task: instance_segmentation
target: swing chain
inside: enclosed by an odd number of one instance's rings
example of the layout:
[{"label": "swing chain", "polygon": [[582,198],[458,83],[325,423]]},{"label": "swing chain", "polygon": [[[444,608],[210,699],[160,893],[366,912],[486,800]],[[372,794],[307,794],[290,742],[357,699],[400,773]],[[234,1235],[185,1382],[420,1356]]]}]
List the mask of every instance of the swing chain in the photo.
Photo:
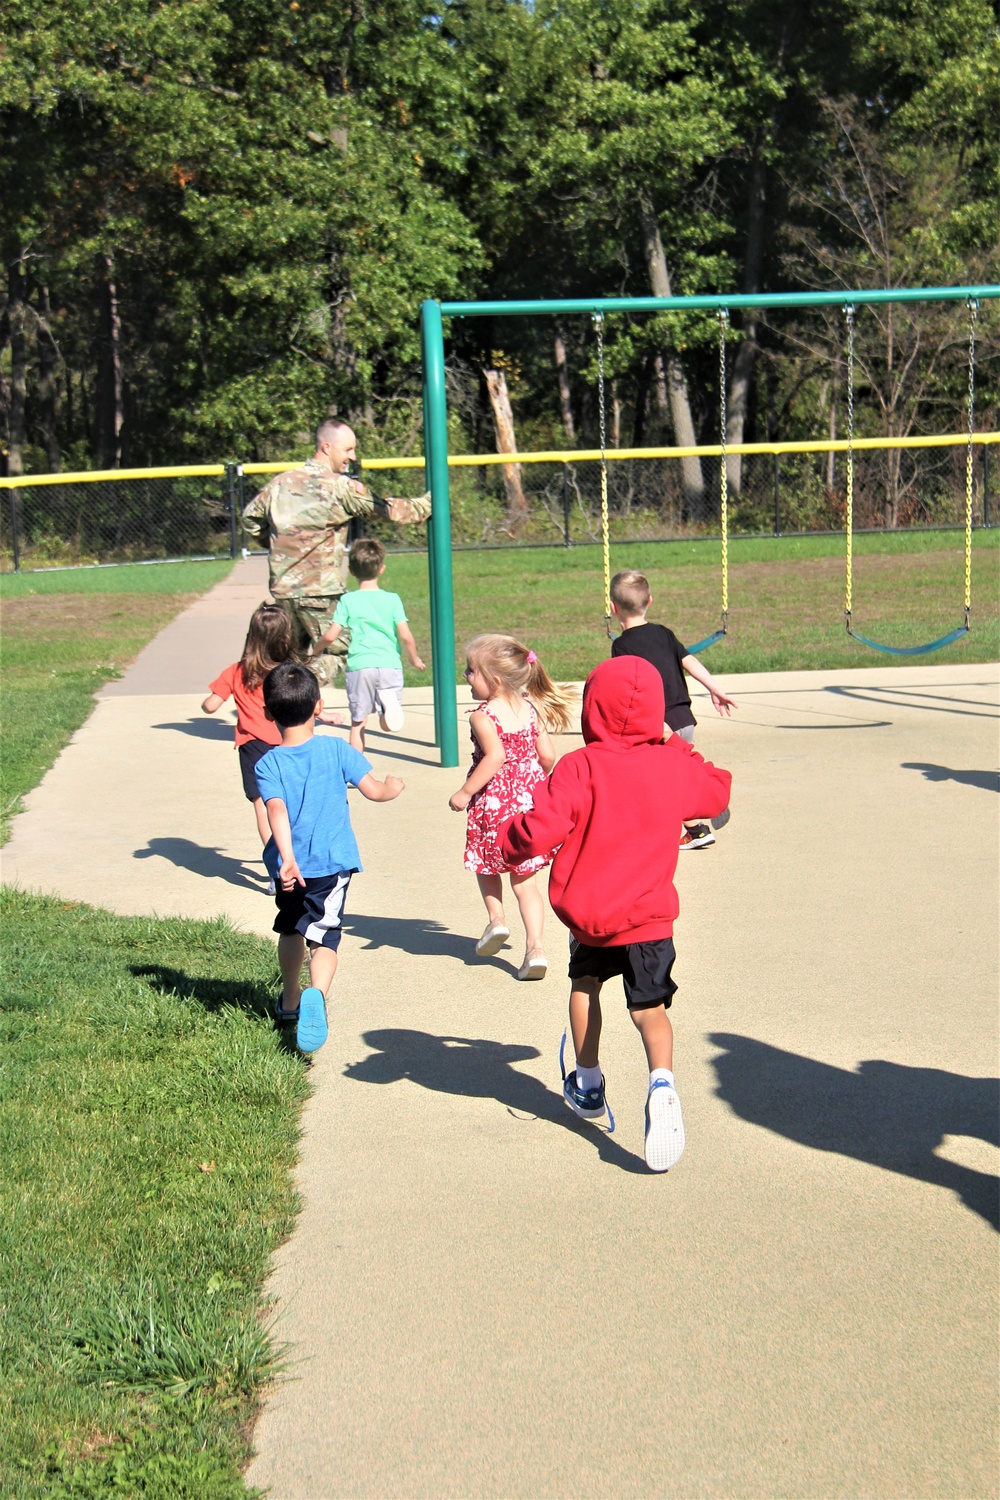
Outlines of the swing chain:
[{"label": "swing chain", "polygon": [[854,449],[854,359],[855,337],[855,307],[847,304],[844,308],[847,328],[847,445],[846,502],[845,526],[847,543],[846,552],[845,623],[848,634],[851,633],[853,552]]},{"label": "swing chain", "polygon": [[606,444],[606,421],[604,375],[603,328],[603,313],[594,313],[593,318],[597,342],[598,368],[598,380],[600,443],[602,462],[604,461]]},{"label": "swing chain", "polygon": [[724,634],[727,630],[728,610],[728,465],[726,448],[727,438],[726,336],[729,319],[728,309],[723,308],[718,312],[719,330],[720,401],[720,519],[721,541],[722,596],[721,627]]},{"label": "swing chain", "polygon": [[974,485],[974,444],[976,318],[978,309],[978,301],[971,297],[968,301],[969,323],[968,379],[967,413],[968,437],[966,464],[965,570],[964,591],[965,628],[969,630],[971,606],[971,561]]},{"label": "swing chain", "polygon": [[603,329],[603,313],[597,312],[592,315],[597,339],[599,416],[601,461],[601,516],[604,580],[604,611],[606,631],[609,639],[613,638],[610,586],[611,578],[610,563],[609,514],[606,451],[606,424]]}]

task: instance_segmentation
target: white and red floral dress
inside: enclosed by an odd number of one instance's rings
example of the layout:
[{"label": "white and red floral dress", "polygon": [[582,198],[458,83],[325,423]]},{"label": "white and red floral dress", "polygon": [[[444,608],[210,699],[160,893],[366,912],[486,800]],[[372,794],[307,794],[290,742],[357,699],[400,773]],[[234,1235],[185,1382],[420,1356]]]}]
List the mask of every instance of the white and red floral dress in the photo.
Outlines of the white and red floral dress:
[{"label": "white and red floral dress", "polygon": [[[556,850],[510,867],[504,860],[497,846],[499,827],[518,814],[532,809],[534,788],[547,778],[536,752],[537,719],[534,707],[528,703],[531,721],[528,727],[511,731],[502,728],[495,714],[485,704],[476,706],[490,718],[497,731],[505,753],[504,763],[485,786],[474,794],[467,807],[467,837],[464,862],[465,869],[477,874],[534,873],[549,864]],[[482,759],[485,752],[472,732],[473,752],[471,772]]]}]

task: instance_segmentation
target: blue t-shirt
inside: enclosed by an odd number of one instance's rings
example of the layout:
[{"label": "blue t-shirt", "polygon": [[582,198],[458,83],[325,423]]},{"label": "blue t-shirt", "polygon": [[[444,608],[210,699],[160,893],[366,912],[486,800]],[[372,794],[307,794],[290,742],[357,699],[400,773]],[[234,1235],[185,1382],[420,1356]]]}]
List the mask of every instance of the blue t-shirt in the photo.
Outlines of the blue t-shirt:
[{"label": "blue t-shirt", "polygon": [[[273,747],[255,766],[259,791],[264,801],[279,797],[287,808],[295,857],[303,877],[327,876],[339,872],[361,871],[359,851],[351,824],[346,794],[348,785],[356,785],[373,769],[367,758],[339,737],[315,735],[301,745]],[[272,836],[265,847],[262,858],[271,877],[277,879],[282,861]]]}]

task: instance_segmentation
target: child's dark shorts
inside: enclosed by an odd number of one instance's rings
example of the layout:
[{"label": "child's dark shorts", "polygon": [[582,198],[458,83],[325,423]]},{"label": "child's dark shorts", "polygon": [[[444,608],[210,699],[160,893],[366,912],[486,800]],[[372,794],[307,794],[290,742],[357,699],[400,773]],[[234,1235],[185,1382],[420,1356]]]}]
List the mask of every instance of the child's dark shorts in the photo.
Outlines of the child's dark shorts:
[{"label": "child's dark shorts", "polygon": [[254,801],[260,797],[255,768],[260,759],[275,746],[258,739],[252,739],[240,745],[238,751],[240,767],[245,794],[248,800]]},{"label": "child's dark shorts", "polygon": [[676,955],[672,937],[657,940],[605,947],[591,946],[571,939],[568,975],[571,980],[593,978],[603,982],[618,975],[622,976],[627,1005],[630,1010],[650,1008],[661,1004],[669,1008],[677,987],[670,976]]},{"label": "child's dark shorts", "polygon": [[306,877],[304,888],[296,883],[291,891],[285,891],[276,880],[276,902],[278,910],[273,926],[274,931],[283,935],[300,934],[309,943],[336,951],[341,941],[341,924],[347,891],[353,870],[326,876]]}]

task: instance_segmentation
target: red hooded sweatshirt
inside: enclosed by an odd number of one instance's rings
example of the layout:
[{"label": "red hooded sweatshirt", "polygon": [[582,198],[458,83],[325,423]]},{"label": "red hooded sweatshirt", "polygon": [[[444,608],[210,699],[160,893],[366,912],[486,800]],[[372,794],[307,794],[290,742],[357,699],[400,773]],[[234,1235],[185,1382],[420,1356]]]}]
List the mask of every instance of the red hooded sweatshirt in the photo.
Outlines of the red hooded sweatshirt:
[{"label": "red hooded sweatshirt", "polygon": [[561,844],[552,864],[548,894],[554,911],[579,941],[592,946],[615,946],[670,937],[680,905],[673,882],[683,821],[720,814],[730,803],[731,774],[708,763],[675,734],[663,744],[664,696],[660,674],[645,659],[629,656],[606,660],[589,675],[583,692],[582,725],[585,746],[561,758],[547,781],[535,788],[533,809],[512,819],[500,832],[499,846],[511,866]]}]

